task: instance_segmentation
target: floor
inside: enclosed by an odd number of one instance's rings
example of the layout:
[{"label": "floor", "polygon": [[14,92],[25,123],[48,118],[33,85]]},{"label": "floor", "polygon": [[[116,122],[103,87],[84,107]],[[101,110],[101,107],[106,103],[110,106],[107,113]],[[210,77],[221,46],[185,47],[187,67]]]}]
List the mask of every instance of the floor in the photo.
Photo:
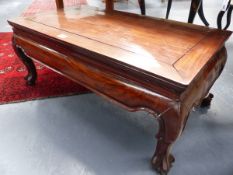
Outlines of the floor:
[{"label": "floor", "polygon": [[[156,120],[148,114],[143,112],[131,113],[124,110],[93,94],[57,98],[5,105],[0,105],[0,175],[152,175],[156,174],[150,167],[149,160],[153,153],[156,142],[154,136],[158,128]],[[215,96],[211,107],[208,111],[197,109],[192,112],[188,121],[187,126],[182,136],[176,143],[173,148],[173,153],[176,157],[176,161],[169,174],[174,175],[233,175],[233,104],[233,38],[232,36],[226,45],[228,52],[228,61],[225,69],[221,77],[215,84],[211,91]],[[12,31],[5,21],[9,18],[17,16],[31,3],[31,0],[0,0],[0,31]],[[171,19],[183,21],[187,20],[188,12],[190,1],[181,0],[174,2],[171,12]],[[220,2],[209,0],[205,0],[204,4],[206,16],[212,27],[216,27],[216,15],[220,7]],[[158,17],[164,17],[166,5],[157,0],[147,0],[147,7],[148,15],[154,15]],[[117,9],[139,12],[136,0],[127,1],[123,0],[117,4]],[[89,4],[101,6],[101,0],[88,0]],[[195,23],[203,25],[197,16]],[[230,29],[233,30],[233,23]]]}]

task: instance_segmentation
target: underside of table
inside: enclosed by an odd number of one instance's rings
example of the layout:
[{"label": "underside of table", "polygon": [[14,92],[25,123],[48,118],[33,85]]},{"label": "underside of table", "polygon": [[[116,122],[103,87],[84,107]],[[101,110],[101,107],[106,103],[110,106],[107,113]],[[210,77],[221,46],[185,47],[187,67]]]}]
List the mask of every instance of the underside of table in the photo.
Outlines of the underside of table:
[{"label": "underside of table", "polygon": [[[20,18],[8,21],[13,27],[14,34],[13,37],[13,46],[16,52],[27,68],[29,73],[26,78],[29,85],[35,84],[37,76],[33,60],[37,61],[80,84],[110,101],[120,105],[130,111],[145,110],[152,114],[159,122],[159,131],[156,137],[158,141],[155,152],[151,161],[153,167],[162,174],[166,174],[170,168],[175,159],[170,152],[172,145],[181,134],[184,128],[190,112],[193,107],[199,105],[208,106],[212,98],[211,95],[206,98],[210,89],[223,70],[226,60],[227,55],[224,43],[231,33],[208,28],[152,18],[143,17],[126,13],[113,13],[109,15],[101,11],[91,10],[91,11],[79,9],[48,13],[26,18]],[[143,21],[144,25],[140,25]]]}]

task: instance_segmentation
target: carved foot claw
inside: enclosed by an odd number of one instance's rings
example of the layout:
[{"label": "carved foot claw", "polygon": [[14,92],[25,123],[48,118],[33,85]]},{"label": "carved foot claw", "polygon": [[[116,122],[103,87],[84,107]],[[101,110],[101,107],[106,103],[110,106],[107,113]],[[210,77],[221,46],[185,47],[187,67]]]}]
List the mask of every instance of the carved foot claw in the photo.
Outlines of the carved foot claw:
[{"label": "carved foot claw", "polygon": [[157,156],[153,158],[151,162],[152,166],[152,168],[156,170],[156,172],[157,172],[161,175],[167,175],[167,174],[172,166],[172,164],[175,160],[173,156],[174,155],[169,155],[168,157],[168,161],[166,158],[162,158]]},{"label": "carved foot claw", "polygon": [[153,157],[151,161],[152,167],[161,175],[167,175],[172,165],[172,164],[175,160],[174,156],[173,155],[168,153],[169,148],[169,144],[166,144],[161,141],[159,141],[158,145],[157,143],[157,148],[158,148]]},{"label": "carved foot claw", "polygon": [[213,99],[214,95],[210,93],[209,94],[207,97],[203,99],[200,106],[201,108],[210,107],[212,99]]},{"label": "carved foot claw", "polygon": [[[167,111],[167,113],[162,116],[163,117],[158,118],[159,124],[159,130],[157,136],[156,134],[157,142],[156,149],[154,154],[151,160],[151,164],[153,168],[154,169],[161,175],[166,175],[172,167],[172,163],[176,161],[174,157],[170,152],[173,144],[182,132],[186,122],[188,114],[186,117],[181,116],[179,112],[176,111],[176,109],[172,109]],[[180,119],[183,118],[182,120]]]}]

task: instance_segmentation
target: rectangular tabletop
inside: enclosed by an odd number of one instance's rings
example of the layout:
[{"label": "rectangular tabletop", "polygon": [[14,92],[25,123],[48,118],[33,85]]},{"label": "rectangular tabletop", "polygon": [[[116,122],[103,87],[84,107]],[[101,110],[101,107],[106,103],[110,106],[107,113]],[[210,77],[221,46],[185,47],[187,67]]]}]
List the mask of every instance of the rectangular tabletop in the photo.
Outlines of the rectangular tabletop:
[{"label": "rectangular tabletop", "polygon": [[178,87],[185,87],[190,84],[200,71],[217,52],[222,48],[225,41],[229,36],[231,32],[218,30],[200,26],[171,21],[120,12],[115,12],[108,14],[97,9],[84,6],[79,7],[38,14],[30,17],[23,17],[8,21],[13,25],[24,29],[28,31],[30,30],[54,38],[60,42],[67,43],[73,47],[79,52],[84,54],[93,60],[98,59],[98,61],[110,66],[119,67],[119,71],[123,67],[130,73],[136,76],[140,74],[141,79],[146,79],[152,82],[158,80]]}]

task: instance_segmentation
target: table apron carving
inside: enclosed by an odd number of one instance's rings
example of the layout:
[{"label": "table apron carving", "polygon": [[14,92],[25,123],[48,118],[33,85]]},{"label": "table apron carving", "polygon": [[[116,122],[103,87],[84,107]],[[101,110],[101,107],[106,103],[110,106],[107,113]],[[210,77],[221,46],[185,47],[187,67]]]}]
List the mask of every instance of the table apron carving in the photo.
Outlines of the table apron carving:
[{"label": "table apron carving", "polygon": [[[14,34],[14,39],[17,47],[23,47],[23,51],[30,57],[35,60],[38,61],[56,71],[87,87],[98,94],[100,93],[105,96],[111,99],[124,106],[127,110],[132,111],[146,109],[152,113],[155,111],[164,111],[174,105],[174,100],[151,91],[142,87],[138,85],[134,82],[130,82],[123,78],[116,75],[112,75],[99,69],[90,66],[79,60],[82,56],[74,58],[71,58],[52,50],[48,50],[42,46],[40,46],[32,41],[26,40],[15,35]],[[74,69],[77,73],[74,74],[71,69]],[[151,109],[152,103],[155,108]],[[53,59],[57,60],[55,65]],[[143,102],[147,100],[147,103]],[[133,99],[135,100],[128,100]]]}]

